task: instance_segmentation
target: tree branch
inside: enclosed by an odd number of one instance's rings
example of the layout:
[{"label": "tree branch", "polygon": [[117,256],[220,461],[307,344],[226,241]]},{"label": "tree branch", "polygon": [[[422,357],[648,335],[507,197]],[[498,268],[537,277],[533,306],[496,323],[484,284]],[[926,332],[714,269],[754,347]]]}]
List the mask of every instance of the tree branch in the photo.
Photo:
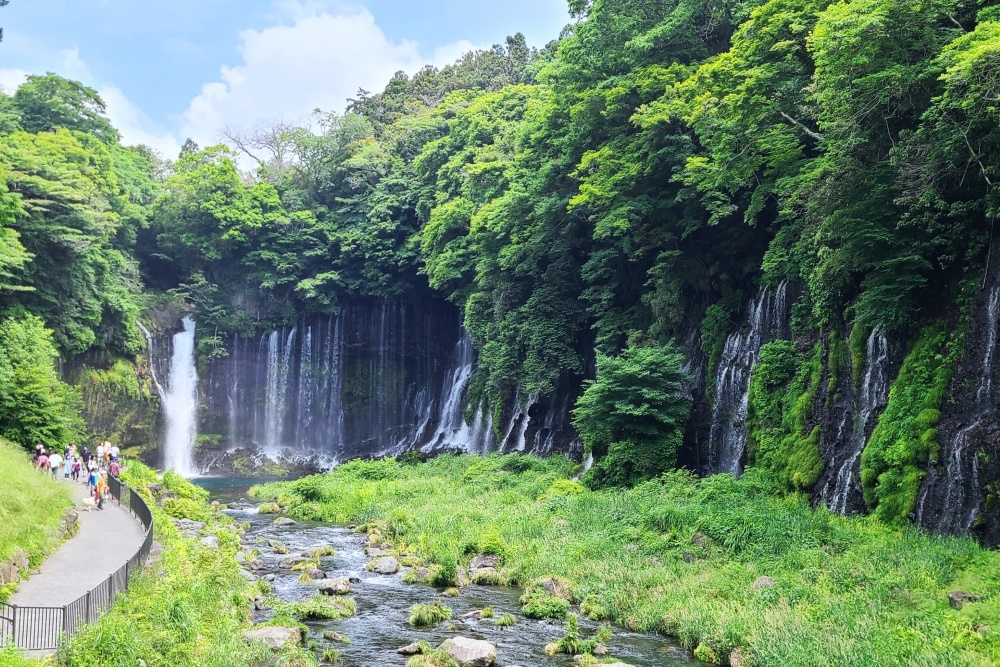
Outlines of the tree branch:
[{"label": "tree branch", "polygon": [[809,128],[783,111],[779,111],[779,114],[788,121],[799,128],[808,135],[818,141],[823,141],[824,137],[817,132]]}]

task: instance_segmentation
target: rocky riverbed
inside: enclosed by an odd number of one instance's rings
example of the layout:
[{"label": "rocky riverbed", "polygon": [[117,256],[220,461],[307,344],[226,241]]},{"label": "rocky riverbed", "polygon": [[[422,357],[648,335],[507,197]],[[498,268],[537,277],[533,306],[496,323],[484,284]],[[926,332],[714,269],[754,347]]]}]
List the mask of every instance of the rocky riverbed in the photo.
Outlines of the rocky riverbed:
[{"label": "rocky riverbed", "polygon": [[[256,505],[228,510],[237,520],[251,524],[244,536],[244,549],[260,554],[245,567],[250,576],[268,580],[275,600],[304,603],[318,595],[321,587],[333,589],[349,585],[350,593],[341,597],[354,599],[356,614],[337,620],[304,621],[309,630],[304,641],[313,643],[319,656],[332,649],[339,653],[341,666],[404,666],[408,658],[398,650],[420,641],[436,647],[451,639],[483,640],[495,646],[497,666],[558,667],[574,665],[573,655],[547,656],[544,647],[564,635],[565,622],[525,618],[518,601],[522,591],[514,588],[473,585],[463,586],[457,596],[425,584],[406,584],[401,581],[408,568],[395,569],[389,561],[380,564],[385,575],[365,567],[378,558],[363,535],[346,528],[305,522],[280,521],[275,515],[258,513]],[[613,659],[634,667],[686,666],[701,665],[684,650],[663,637],[613,628],[613,639],[606,644]],[[453,618],[425,627],[413,627],[408,621],[414,604],[432,604],[439,601],[451,609]],[[309,580],[289,567],[311,550],[329,547],[334,554],[319,557],[319,572],[311,572]],[[275,613],[262,598],[254,617],[257,622],[268,622]],[[581,636],[594,636],[599,625],[581,617]],[[508,612],[517,619],[513,627],[501,627],[495,620]],[[492,606],[494,618],[480,618],[476,612]]]}]

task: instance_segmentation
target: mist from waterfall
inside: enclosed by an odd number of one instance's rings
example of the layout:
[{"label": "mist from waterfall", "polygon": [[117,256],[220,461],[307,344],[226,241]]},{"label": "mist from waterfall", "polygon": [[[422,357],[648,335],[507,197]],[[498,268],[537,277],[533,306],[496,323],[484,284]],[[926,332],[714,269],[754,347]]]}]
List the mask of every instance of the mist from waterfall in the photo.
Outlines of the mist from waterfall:
[{"label": "mist from waterfall", "polygon": [[195,323],[189,316],[182,319],[183,329],[172,337],[172,352],[166,387],[160,388],[162,407],[166,425],[163,448],[164,468],[172,470],[189,478],[198,474],[193,462],[193,455],[197,432],[198,406],[198,377],[195,363],[194,346]]}]

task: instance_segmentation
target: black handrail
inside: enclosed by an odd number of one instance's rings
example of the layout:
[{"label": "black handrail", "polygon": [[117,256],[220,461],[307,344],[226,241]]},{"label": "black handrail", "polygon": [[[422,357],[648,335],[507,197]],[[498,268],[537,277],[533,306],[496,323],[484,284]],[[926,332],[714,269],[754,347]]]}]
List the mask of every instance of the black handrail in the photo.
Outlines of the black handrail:
[{"label": "black handrail", "polygon": [[29,607],[0,603],[0,648],[12,645],[23,650],[53,650],[76,634],[87,624],[96,621],[104,611],[108,609],[119,594],[126,590],[132,577],[142,569],[151,549],[153,541],[153,519],[149,508],[143,498],[126,484],[114,477],[108,476],[109,492],[113,499],[137,518],[145,529],[145,536],[141,547],[125,564],[103,582],[73,602],[61,607]]}]

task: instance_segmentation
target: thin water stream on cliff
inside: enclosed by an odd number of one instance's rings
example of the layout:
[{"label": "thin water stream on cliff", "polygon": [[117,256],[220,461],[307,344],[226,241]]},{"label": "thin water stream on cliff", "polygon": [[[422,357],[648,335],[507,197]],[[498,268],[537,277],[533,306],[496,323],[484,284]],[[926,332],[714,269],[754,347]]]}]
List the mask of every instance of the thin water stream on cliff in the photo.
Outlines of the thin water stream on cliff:
[{"label": "thin water stream on cliff", "polygon": [[[237,520],[251,524],[243,543],[259,550],[266,567],[261,573],[274,573],[270,583],[274,596],[287,601],[307,600],[317,594],[317,584],[299,582],[298,573],[277,567],[280,560],[289,556],[273,554],[267,540],[278,540],[288,548],[290,556],[318,546],[329,545],[335,549],[335,556],[321,560],[321,567],[332,577],[358,578],[361,582],[352,584],[351,596],[356,600],[357,614],[349,619],[309,622],[309,640],[315,641],[320,654],[328,648],[339,650],[344,667],[380,665],[404,667],[408,658],[395,652],[411,642],[424,641],[435,646],[456,635],[488,640],[497,646],[497,666],[518,665],[525,667],[567,667],[574,664],[571,656],[548,657],[543,646],[563,636],[564,622],[531,620],[520,614],[520,589],[467,585],[458,597],[444,597],[441,590],[422,584],[407,585],[401,582],[402,571],[394,575],[378,575],[367,571],[363,536],[343,527],[301,521],[291,526],[274,526],[275,516],[256,514],[256,508],[228,511]],[[608,646],[614,658],[636,667],[691,667],[703,664],[666,638],[655,634],[630,632],[616,626],[613,639]],[[408,624],[409,610],[416,603],[431,603],[439,599],[453,610],[453,619],[431,628],[414,628]],[[230,501],[245,492],[247,481],[205,477],[197,481],[222,501]],[[498,627],[493,619],[461,619],[461,615],[492,605],[497,616],[511,612],[519,621],[511,628]],[[350,643],[335,643],[322,638],[328,629],[350,638]],[[598,624],[581,617],[582,636],[595,634]],[[257,612],[257,622],[266,621],[273,612]]]}]

